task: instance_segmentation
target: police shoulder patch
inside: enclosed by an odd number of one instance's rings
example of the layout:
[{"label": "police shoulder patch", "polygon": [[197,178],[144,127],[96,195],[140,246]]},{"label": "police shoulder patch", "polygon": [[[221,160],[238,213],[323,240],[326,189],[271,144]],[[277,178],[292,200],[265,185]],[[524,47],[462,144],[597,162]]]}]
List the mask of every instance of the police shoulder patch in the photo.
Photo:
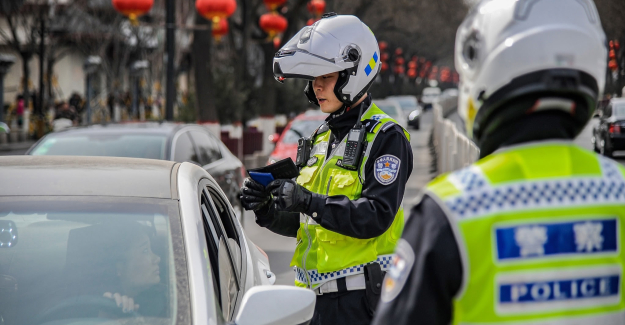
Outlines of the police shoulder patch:
[{"label": "police shoulder patch", "polygon": [[390,118],[390,116],[386,114],[375,114],[377,115],[373,115],[370,119],[372,120],[379,121],[386,118]]},{"label": "police shoulder patch", "polygon": [[395,156],[391,155],[383,155],[375,160],[374,167],[374,174],[376,179],[380,184],[384,185],[388,185],[394,182],[398,177],[401,160]]},{"label": "police shoulder patch", "polygon": [[381,295],[382,302],[389,302],[396,298],[403,288],[412,269],[415,258],[414,251],[408,242],[402,238],[398,242],[390,267],[385,277]]}]

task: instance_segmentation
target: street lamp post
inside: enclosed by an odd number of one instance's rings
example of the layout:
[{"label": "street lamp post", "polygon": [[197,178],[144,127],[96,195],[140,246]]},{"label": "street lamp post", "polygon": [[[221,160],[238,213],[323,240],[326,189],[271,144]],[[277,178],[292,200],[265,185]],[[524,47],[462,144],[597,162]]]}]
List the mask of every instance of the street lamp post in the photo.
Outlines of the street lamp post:
[{"label": "street lamp post", "polygon": [[13,55],[0,54],[0,122],[4,122],[4,79],[9,69],[14,63],[16,59]]},{"label": "street lamp post", "polygon": [[85,90],[85,95],[86,99],[85,103],[85,107],[87,114],[87,125],[91,125],[91,118],[92,114],[90,102],[91,100],[91,81],[92,75],[98,68],[101,64],[101,58],[98,56],[89,56],[84,63],[84,71],[86,79]]},{"label": "street lamp post", "polygon": [[149,62],[146,60],[140,60],[134,62],[131,67],[131,74],[134,80],[132,85],[133,89],[132,104],[132,118],[136,117],[138,113],[138,108],[139,100],[138,96],[139,94],[140,80],[140,76],[141,72],[149,68]]},{"label": "street lamp post", "polygon": [[176,96],[176,92],[174,79],[175,73],[174,74],[175,52],[175,16],[175,0],[166,0],[166,49],[167,53],[166,84],[166,94],[165,119],[168,121],[173,121],[173,107]]}]

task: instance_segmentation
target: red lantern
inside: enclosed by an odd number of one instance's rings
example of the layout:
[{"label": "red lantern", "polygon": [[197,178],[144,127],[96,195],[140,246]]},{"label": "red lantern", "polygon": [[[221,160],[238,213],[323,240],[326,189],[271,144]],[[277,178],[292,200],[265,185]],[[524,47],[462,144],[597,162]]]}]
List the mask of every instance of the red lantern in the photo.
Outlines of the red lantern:
[{"label": "red lantern", "polygon": [[608,64],[609,69],[614,72],[617,71],[618,67],[618,65],[616,61],[614,60],[610,60]]},{"label": "red lantern", "polygon": [[263,0],[264,3],[268,9],[268,10],[273,11],[277,8],[283,5],[288,0]]},{"label": "red lantern", "polygon": [[416,69],[417,67],[417,63],[414,61],[409,61],[408,64],[408,68],[411,69]]},{"label": "red lantern", "polygon": [[223,19],[230,17],[236,10],[237,5],[235,0],[196,0],[196,9],[203,17],[216,23]]},{"label": "red lantern", "polygon": [[226,19],[222,19],[218,22],[213,24],[212,30],[212,34],[215,39],[219,42],[222,36],[226,35],[229,31],[229,27],[228,22]]},{"label": "red lantern", "polygon": [[382,41],[380,42],[379,43],[379,48],[381,52],[384,52],[388,47],[388,46],[387,42],[383,41]]},{"label": "red lantern", "polygon": [[620,44],[618,40],[615,40],[614,42],[614,46],[617,51],[620,49]]},{"label": "red lantern", "polygon": [[308,11],[312,14],[317,17],[319,17],[325,12],[326,4],[324,0],[312,0],[308,3],[307,7]]},{"label": "red lantern", "polygon": [[406,62],[405,61],[403,57],[397,57],[395,60],[395,64],[398,65],[402,65]]},{"label": "red lantern", "polygon": [[382,53],[381,56],[381,61],[383,62],[387,62],[389,58],[389,54],[387,53]]},{"label": "red lantern", "polygon": [[403,75],[405,72],[405,68],[402,66],[397,66],[395,69],[395,73],[399,75]]},{"label": "red lantern", "polygon": [[609,53],[609,59],[611,59],[611,60],[616,58],[616,55],[614,50],[610,50]]},{"label": "red lantern", "polygon": [[312,25],[320,19],[317,18],[310,18],[307,22],[307,26],[311,26]]},{"label": "red lantern", "polygon": [[142,15],[150,11],[152,6],[153,6],[154,0],[112,0],[112,4],[115,9],[116,10],[129,18],[133,24],[136,24],[137,18]]},{"label": "red lantern", "polygon": [[396,48],[395,53],[396,56],[399,56],[403,54],[403,49],[401,48]]},{"label": "red lantern", "polygon": [[407,76],[412,79],[416,78],[417,77],[417,73],[416,69],[412,68],[410,68],[407,73]]},{"label": "red lantern", "polygon": [[440,75],[440,81],[445,82],[449,82],[451,77],[451,73],[449,68],[446,67],[442,69]]},{"label": "red lantern", "polygon": [[388,69],[389,68],[388,63],[384,62],[382,62],[381,69],[382,72],[386,72]]},{"label": "red lantern", "polygon": [[283,32],[287,28],[288,24],[287,19],[275,12],[271,12],[263,14],[260,18],[259,25],[263,31],[270,35],[268,36],[272,39],[278,34]]}]

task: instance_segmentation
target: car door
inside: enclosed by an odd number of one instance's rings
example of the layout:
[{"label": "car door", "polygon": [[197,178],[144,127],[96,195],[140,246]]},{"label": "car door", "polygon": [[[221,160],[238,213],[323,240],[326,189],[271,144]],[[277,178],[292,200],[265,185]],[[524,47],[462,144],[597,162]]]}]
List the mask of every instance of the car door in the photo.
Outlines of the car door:
[{"label": "car door", "polygon": [[239,234],[228,211],[228,207],[225,200],[208,180],[203,180],[200,184],[198,190],[200,194],[200,208],[205,231],[211,269],[218,271],[214,273],[215,293],[219,299],[219,305],[225,320],[230,321],[234,315],[244,287],[241,274],[242,255]]}]

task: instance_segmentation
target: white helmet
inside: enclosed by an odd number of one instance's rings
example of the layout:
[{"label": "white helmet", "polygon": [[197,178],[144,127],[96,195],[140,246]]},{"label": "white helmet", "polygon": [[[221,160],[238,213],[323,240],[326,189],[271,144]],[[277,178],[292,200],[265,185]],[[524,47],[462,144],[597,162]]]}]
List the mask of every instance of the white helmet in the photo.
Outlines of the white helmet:
[{"label": "white helmet", "polygon": [[455,50],[455,64],[460,76],[459,114],[467,123],[467,131],[479,144],[481,136],[507,121],[513,120],[528,113],[527,107],[511,109],[509,104],[522,96],[554,97],[572,99],[570,107],[561,104],[559,108],[572,114],[578,133],[592,116],[598,98],[604,90],[607,57],[606,38],[601,26],[598,13],[592,0],[484,0],[475,5],[457,31]]},{"label": "white helmet", "polygon": [[361,20],[354,16],[328,13],[311,26],[305,27],[301,30],[275,54],[273,65],[274,78],[281,82],[287,78],[301,78],[311,80],[305,90],[306,95],[311,103],[318,104],[312,88],[312,80],[317,77],[335,72],[340,72],[334,91],[337,97],[345,106],[350,107],[366,93],[380,70],[379,50],[377,41],[373,33]]}]

